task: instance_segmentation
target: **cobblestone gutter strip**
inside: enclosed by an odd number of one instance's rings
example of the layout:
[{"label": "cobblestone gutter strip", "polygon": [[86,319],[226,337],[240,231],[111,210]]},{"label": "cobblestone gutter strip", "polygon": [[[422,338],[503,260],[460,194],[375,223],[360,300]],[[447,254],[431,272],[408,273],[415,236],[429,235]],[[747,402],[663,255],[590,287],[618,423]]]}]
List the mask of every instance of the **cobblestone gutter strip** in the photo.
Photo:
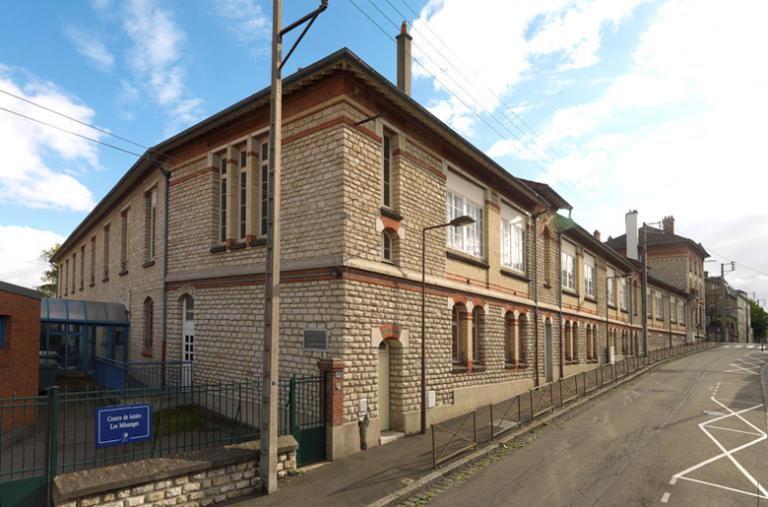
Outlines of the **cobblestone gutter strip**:
[{"label": "cobblestone gutter strip", "polygon": [[[463,470],[472,464],[484,465],[497,461],[517,448],[521,447],[541,434],[543,429],[558,419],[583,407],[595,399],[665,363],[714,348],[699,349],[657,362],[633,373],[609,385],[559,409],[546,416],[503,437],[470,454],[424,476],[410,484],[370,504],[369,507],[383,507],[401,504],[414,505],[429,502],[434,493],[439,493],[450,488],[455,483],[461,483],[476,473],[482,466],[475,470]],[[762,368],[763,393],[764,397],[768,396],[768,361]],[[434,492],[419,493],[433,485],[437,487]],[[452,476],[443,484],[436,484],[448,476]],[[528,436],[525,442],[515,442],[524,436]],[[765,416],[768,418],[768,408]]]}]

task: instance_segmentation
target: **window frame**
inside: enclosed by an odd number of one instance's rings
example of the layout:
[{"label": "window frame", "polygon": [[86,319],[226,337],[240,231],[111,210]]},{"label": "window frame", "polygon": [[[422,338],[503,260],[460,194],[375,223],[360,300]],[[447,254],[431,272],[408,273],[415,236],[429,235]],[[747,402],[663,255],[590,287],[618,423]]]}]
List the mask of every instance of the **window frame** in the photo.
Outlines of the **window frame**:
[{"label": "window frame", "polygon": [[616,270],[608,266],[606,270],[607,293],[606,294],[608,307],[616,308]]},{"label": "window frame", "polygon": [[10,348],[9,332],[10,330],[10,316],[4,315],[0,315],[0,349]]},{"label": "window frame", "polygon": [[229,193],[227,187],[229,183],[227,150],[216,153],[215,155],[218,168],[218,209],[217,240],[221,243],[226,242],[228,238],[228,213]]},{"label": "window frame", "polygon": [[474,223],[460,227],[449,227],[446,239],[448,247],[478,258],[483,258],[485,251],[483,228],[483,222],[484,206],[479,205],[467,197],[449,188],[446,192],[446,213],[448,222],[460,216],[467,215],[475,219]]},{"label": "window frame", "polygon": [[655,316],[656,320],[664,320],[663,296],[662,292],[656,289],[655,294]]},{"label": "window frame", "polygon": [[629,302],[629,298],[628,281],[626,277],[621,277],[619,285],[619,302],[621,311],[629,312],[630,306]]},{"label": "window frame", "polygon": [[110,235],[111,223],[105,225],[103,230],[104,234],[103,262],[103,277],[102,282],[107,282],[109,279],[109,268],[110,246]]},{"label": "window frame", "polygon": [[261,140],[259,143],[259,181],[260,195],[259,236],[266,236],[268,232],[268,210],[269,188],[269,140]]},{"label": "window frame", "polygon": [[128,252],[128,238],[129,216],[129,212],[130,208],[126,208],[121,211],[121,246],[120,265],[121,269],[119,274],[123,275],[128,272],[128,260],[127,256]]},{"label": "window frame", "polygon": [[247,151],[245,147],[240,150],[240,164],[238,174],[238,239],[245,240],[248,234],[247,225],[248,210],[247,207],[248,180]]},{"label": "window frame", "polygon": [[597,297],[597,280],[596,261],[595,257],[590,254],[584,254],[583,258],[584,260],[584,280],[585,296],[594,299]]},{"label": "window frame", "polygon": [[528,219],[527,215],[510,206],[502,203],[500,220],[501,232],[501,264],[504,268],[512,270],[524,275],[527,273],[527,261],[526,257],[527,247],[527,231]]},{"label": "window frame", "polygon": [[388,208],[393,208],[392,199],[392,147],[393,135],[387,131],[384,131],[382,138],[382,205]]},{"label": "window frame", "polygon": [[142,355],[148,357],[153,357],[153,347],[154,341],[153,337],[154,329],[154,305],[152,297],[147,297],[144,301],[143,305],[144,329],[144,335],[142,338]]}]

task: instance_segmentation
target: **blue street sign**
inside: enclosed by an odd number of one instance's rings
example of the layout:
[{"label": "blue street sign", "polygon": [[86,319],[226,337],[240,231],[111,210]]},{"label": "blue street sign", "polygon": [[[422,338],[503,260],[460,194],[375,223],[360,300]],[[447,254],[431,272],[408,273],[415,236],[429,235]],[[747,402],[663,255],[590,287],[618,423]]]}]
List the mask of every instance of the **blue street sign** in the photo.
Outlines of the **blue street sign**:
[{"label": "blue street sign", "polygon": [[105,447],[143,441],[149,439],[151,435],[151,407],[147,404],[127,405],[99,408],[96,414],[96,447]]}]

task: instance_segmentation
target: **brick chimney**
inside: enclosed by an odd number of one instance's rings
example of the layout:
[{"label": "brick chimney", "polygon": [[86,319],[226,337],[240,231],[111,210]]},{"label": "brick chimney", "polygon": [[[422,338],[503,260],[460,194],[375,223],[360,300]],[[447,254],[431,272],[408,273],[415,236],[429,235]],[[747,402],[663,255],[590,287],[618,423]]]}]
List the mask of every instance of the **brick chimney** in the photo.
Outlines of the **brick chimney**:
[{"label": "brick chimney", "polygon": [[594,230],[593,234],[594,238],[598,241],[601,241],[601,234],[599,230]]},{"label": "brick chimney", "polygon": [[408,33],[407,23],[403,20],[400,33],[396,38],[397,42],[397,87],[410,96],[411,94],[411,44],[412,38]]},{"label": "brick chimney", "polygon": [[674,218],[671,214],[670,216],[666,216],[662,219],[663,231],[665,234],[669,234],[670,235],[674,234]]}]

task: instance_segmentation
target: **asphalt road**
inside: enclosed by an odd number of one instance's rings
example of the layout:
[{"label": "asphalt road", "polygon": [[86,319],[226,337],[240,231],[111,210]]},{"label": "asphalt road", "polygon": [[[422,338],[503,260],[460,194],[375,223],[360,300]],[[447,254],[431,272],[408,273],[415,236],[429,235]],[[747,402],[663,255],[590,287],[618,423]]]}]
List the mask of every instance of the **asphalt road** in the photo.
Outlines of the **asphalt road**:
[{"label": "asphalt road", "polygon": [[702,352],[667,363],[604,396],[588,408],[558,424],[543,436],[475,473],[472,478],[448,489],[432,499],[433,504],[444,506],[484,505],[579,506],[654,505],[705,506],[768,505],[768,440],[759,369],[768,356],[756,347],[730,345]]}]

